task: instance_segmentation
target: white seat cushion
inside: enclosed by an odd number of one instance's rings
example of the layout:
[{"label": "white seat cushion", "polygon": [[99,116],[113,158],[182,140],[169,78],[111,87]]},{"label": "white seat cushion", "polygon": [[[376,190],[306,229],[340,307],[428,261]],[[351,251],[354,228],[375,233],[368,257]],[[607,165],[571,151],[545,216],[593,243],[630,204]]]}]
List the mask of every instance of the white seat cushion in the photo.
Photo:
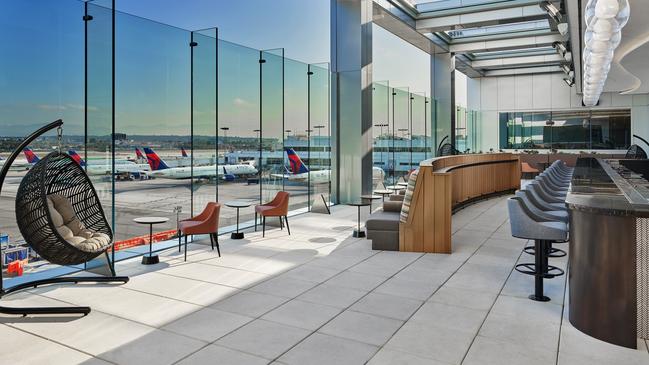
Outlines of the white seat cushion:
[{"label": "white seat cushion", "polygon": [[81,250],[87,252],[95,252],[102,248],[107,246],[110,242],[110,237],[105,234],[88,230],[82,222],[77,218],[72,206],[66,197],[59,194],[52,194],[47,196],[47,203],[52,221],[58,232],[67,242]]}]

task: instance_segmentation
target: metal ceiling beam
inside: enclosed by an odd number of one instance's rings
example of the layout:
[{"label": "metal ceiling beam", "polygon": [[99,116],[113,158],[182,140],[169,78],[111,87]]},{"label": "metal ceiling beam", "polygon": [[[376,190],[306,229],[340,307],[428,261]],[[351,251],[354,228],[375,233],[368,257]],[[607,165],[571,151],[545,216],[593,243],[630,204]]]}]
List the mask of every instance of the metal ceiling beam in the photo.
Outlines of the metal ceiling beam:
[{"label": "metal ceiling beam", "polygon": [[467,43],[451,44],[449,50],[454,53],[470,53],[496,51],[520,49],[525,48],[544,47],[551,46],[554,42],[563,41],[563,36],[557,33],[549,35],[502,39],[486,41],[482,41]]},{"label": "metal ceiling beam", "polygon": [[[534,5],[538,6],[540,0],[505,0],[488,3],[476,4],[476,2],[471,0],[458,0],[454,3],[447,1],[437,1],[426,3],[421,3],[416,6],[418,14],[415,18],[419,19],[432,18],[444,16],[457,15],[472,13],[476,13],[494,10],[499,10]],[[549,0],[553,3],[560,3],[562,0]],[[393,2],[399,2],[399,0],[387,0]],[[387,1],[385,0],[374,0],[377,1]]]},{"label": "metal ceiling beam", "polygon": [[476,12],[466,13],[428,18],[423,18],[420,16],[416,22],[416,29],[420,32],[437,32],[465,28],[469,28],[526,21],[539,20],[547,18],[547,13],[540,8],[538,4]]},{"label": "metal ceiling beam", "polygon": [[566,60],[561,55],[555,54],[550,55],[545,55],[521,57],[512,57],[495,59],[485,60],[476,60],[471,62],[471,66],[475,69],[503,68],[512,67],[520,67],[534,65],[547,66],[551,64],[555,64],[558,65],[562,63],[566,63]]},{"label": "metal ceiling beam", "polygon": [[403,20],[404,13],[395,13],[395,8],[387,9],[382,6],[376,1],[373,2],[373,22],[416,47],[429,54],[441,53],[448,52],[448,48],[447,43],[443,41],[436,36],[428,37],[418,32],[410,23]]},{"label": "metal ceiling beam", "polygon": [[517,68],[503,69],[483,71],[483,77],[513,76],[518,75],[544,74],[555,73],[564,73],[558,66],[542,66],[540,67],[531,67]]}]

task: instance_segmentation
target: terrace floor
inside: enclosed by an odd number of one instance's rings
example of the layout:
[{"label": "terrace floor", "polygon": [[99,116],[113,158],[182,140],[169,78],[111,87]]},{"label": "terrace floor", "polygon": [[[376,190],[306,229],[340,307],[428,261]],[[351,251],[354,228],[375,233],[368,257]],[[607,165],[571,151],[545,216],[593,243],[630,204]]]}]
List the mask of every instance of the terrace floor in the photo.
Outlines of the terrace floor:
[{"label": "terrace floor", "polygon": [[[544,304],[527,299],[533,288],[533,278],[512,270],[517,261],[530,261],[532,257],[520,253],[526,241],[510,237],[505,198],[494,198],[468,207],[453,216],[453,255],[371,251],[369,240],[351,238],[351,231],[356,222],[356,207],[333,207],[332,215],[306,214],[291,219],[292,236],[273,228],[262,239],[261,232],[248,234],[242,242],[221,237],[222,258],[209,249],[209,240],[191,246],[187,263],[176,250],[164,252],[158,265],[143,267],[137,258],[117,264],[118,273],[131,276],[130,283],[119,286],[78,285],[45,287],[3,298],[4,305],[90,305],[93,310],[87,317],[0,317],[1,364],[176,364],[435,364],[562,364],[649,364],[649,354],[645,340],[638,340],[638,351],[606,344],[574,329],[567,320],[566,276],[546,281],[546,293],[553,300]],[[565,268],[566,259],[552,259],[552,264]]]}]

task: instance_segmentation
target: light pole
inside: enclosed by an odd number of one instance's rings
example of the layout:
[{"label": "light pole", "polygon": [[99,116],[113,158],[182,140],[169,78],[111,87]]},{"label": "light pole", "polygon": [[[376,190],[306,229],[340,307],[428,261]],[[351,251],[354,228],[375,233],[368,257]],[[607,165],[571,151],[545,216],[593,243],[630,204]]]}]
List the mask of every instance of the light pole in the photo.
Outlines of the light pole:
[{"label": "light pole", "polygon": [[[225,148],[227,148],[227,131],[231,128],[227,127],[221,127],[220,129],[223,131],[224,135],[223,143]],[[227,156],[226,154],[226,158],[227,160]],[[226,161],[225,161],[226,163],[228,162]]]},{"label": "light pole", "polygon": [[[380,138],[383,134],[383,127],[389,127],[389,124],[387,123],[379,123],[374,125],[375,127],[379,127],[380,128],[380,132],[379,139],[380,141]],[[381,161],[382,169],[384,164],[383,155],[383,147],[381,150]]]},{"label": "light pole", "polygon": [[322,162],[320,150],[320,145],[319,141],[321,137],[321,130],[326,127],[323,125],[316,125],[312,127],[318,130],[318,141],[317,145],[319,149],[318,152],[318,156],[319,166],[321,169],[322,165]]}]

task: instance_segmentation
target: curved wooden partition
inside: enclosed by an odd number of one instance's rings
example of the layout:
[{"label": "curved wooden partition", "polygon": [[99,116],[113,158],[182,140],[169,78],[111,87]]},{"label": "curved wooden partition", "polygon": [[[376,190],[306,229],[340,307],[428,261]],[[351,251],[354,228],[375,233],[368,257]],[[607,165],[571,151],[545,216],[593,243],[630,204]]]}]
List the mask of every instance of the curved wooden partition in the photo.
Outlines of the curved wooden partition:
[{"label": "curved wooden partition", "polygon": [[412,173],[402,212],[399,231],[399,251],[442,253],[452,253],[451,238],[451,218],[453,209],[472,201],[491,195],[520,189],[520,164],[518,156],[510,153],[491,153],[487,154],[457,155],[435,158],[421,162],[418,173]]}]

